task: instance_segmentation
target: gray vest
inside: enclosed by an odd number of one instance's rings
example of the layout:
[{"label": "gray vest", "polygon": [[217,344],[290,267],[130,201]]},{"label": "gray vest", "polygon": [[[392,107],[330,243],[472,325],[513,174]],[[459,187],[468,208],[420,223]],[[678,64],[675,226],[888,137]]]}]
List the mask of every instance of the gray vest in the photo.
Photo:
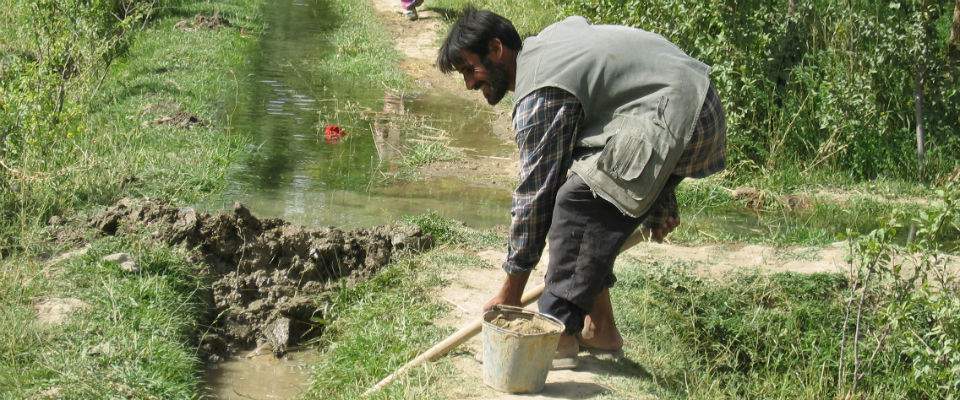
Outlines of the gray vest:
[{"label": "gray vest", "polygon": [[521,51],[518,55],[515,90],[518,101],[536,89],[547,87],[558,87],[575,95],[582,105],[585,116],[577,141],[577,148],[598,148],[594,154],[574,161],[572,168],[591,188],[598,195],[614,204],[627,215],[638,218],[647,211],[665,183],[691,136],[709,86],[709,66],[689,56],[661,36],[642,30],[622,26],[590,25],[583,17],[570,17],[544,29],[541,33],[525,40]]}]

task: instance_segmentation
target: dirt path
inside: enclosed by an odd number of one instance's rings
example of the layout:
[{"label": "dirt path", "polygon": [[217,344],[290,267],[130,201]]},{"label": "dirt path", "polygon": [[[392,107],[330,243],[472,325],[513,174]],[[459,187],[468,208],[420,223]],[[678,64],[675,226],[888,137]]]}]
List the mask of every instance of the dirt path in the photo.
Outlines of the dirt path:
[{"label": "dirt path", "polygon": [[[445,28],[438,13],[429,9],[420,8],[418,21],[409,21],[401,15],[398,0],[372,0],[372,4],[392,37],[396,38],[395,47],[406,57],[399,66],[414,79],[419,92],[441,92],[477,102],[483,110],[489,110],[492,114],[493,133],[512,146],[512,131],[508,107],[490,107],[483,99],[480,93],[466,90],[458,75],[443,75],[435,66],[437,51]],[[468,156],[451,161],[434,163],[421,169],[420,174],[428,179],[432,178],[455,177],[474,185],[510,188],[515,184],[518,169],[516,154],[510,157]]]}]

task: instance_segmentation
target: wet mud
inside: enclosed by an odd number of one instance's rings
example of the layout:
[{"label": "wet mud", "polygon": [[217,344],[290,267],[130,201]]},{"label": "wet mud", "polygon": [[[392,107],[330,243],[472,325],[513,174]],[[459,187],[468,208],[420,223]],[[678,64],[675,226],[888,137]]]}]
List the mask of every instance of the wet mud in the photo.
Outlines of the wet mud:
[{"label": "wet mud", "polygon": [[203,272],[212,283],[207,297],[210,304],[209,325],[199,339],[200,349],[213,361],[242,349],[269,348],[278,357],[298,343],[321,334],[327,294],[341,285],[350,285],[370,277],[387,264],[398,252],[423,250],[432,246],[433,239],[411,226],[381,226],[370,229],[343,230],[334,228],[307,229],[278,219],[258,219],[243,205],[236,203],[232,211],[218,214],[201,213],[189,208],[179,208],[163,202],[143,199],[125,199],[88,219],[88,225],[105,235],[120,235],[131,232],[146,232],[158,241],[191,249],[194,260],[207,269]]},{"label": "wet mud", "polygon": [[205,126],[208,124],[196,115],[185,111],[176,111],[178,112],[155,119],[152,123],[156,125],[171,125],[182,129],[186,129],[198,126]]},{"label": "wet mud", "polygon": [[559,333],[560,331],[557,327],[543,320],[526,315],[508,314],[501,314],[494,317],[490,322],[495,325],[503,329],[523,335],[538,335],[548,333]]},{"label": "wet mud", "polygon": [[218,11],[211,15],[196,14],[193,18],[181,20],[175,24],[175,28],[184,31],[190,32],[200,30],[214,30],[226,27],[231,27],[232,25],[227,19],[220,16]]}]

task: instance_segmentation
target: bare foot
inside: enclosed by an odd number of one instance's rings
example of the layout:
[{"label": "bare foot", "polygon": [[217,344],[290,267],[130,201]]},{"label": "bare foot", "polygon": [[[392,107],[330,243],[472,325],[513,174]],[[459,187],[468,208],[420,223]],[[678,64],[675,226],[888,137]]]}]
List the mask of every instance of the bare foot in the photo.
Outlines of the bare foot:
[{"label": "bare foot", "polygon": [[581,332],[579,343],[585,347],[599,350],[614,351],[622,349],[623,345],[623,339],[615,325],[611,324],[597,324],[587,315],[584,328]]},{"label": "bare foot", "polygon": [[579,342],[582,346],[598,350],[609,351],[620,350],[623,346],[623,340],[616,326],[608,289],[604,289],[598,296],[594,304],[594,308],[585,319],[583,328],[580,335]]}]

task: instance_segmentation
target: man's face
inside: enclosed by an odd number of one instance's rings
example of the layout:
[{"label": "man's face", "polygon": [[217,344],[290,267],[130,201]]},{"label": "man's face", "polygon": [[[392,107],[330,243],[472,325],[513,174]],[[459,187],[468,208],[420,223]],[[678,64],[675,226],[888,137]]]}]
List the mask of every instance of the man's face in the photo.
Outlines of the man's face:
[{"label": "man's face", "polygon": [[504,65],[495,62],[487,57],[481,58],[477,55],[468,51],[462,51],[462,56],[464,64],[456,67],[463,77],[467,89],[472,90],[480,90],[490,105],[494,105],[500,102],[509,88],[509,79],[507,70]]}]

